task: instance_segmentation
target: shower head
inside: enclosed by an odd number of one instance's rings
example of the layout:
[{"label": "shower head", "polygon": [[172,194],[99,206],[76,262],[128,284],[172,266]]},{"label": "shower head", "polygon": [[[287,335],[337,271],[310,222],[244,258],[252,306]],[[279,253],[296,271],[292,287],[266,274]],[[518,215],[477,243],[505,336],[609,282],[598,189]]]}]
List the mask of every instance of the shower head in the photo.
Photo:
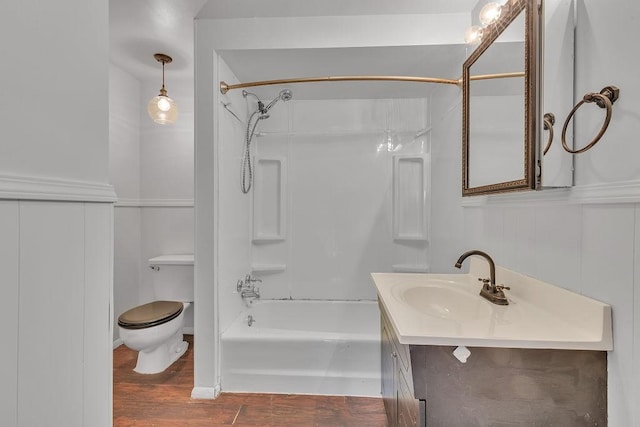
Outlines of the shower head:
[{"label": "shower head", "polygon": [[279,94],[279,98],[285,102],[291,100],[293,96],[292,91],[289,89],[283,89]]},{"label": "shower head", "polygon": [[263,112],[264,113],[274,106],[279,100],[286,101],[284,102],[291,100],[293,96],[292,91],[289,89],[284,89],[282,90],[281,90],[277,97],[272,100],[265,108]]}]

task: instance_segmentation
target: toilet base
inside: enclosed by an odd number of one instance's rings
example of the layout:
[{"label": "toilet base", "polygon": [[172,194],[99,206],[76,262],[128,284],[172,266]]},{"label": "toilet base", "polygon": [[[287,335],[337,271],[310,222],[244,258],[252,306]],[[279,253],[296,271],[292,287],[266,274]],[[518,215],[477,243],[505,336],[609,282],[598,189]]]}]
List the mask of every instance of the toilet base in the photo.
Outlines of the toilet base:
[{"label": "toilet base", "polygon": [[188,342],[184,342],[181,327],[171,338],[154,349],[139,351],[136,366],[133,371],[142,374],[153,374],[160,373],[164,371],[182,356],[184,355],[188,348]]}]

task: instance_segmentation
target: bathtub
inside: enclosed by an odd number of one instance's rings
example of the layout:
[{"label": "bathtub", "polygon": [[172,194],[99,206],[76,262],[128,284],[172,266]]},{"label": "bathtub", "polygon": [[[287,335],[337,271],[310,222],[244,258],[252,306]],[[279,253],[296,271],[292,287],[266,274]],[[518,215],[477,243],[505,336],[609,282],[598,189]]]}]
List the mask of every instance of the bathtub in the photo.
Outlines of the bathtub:
[{"label": "bathtub", "polygon": [[[377,303],[372,301],[316,301],[269,300],[255,302],[251,308],[244,310],[221,337],[221,386],[223,391],[234,392],[263,392],[363,396],[380,396],[380,338],[379,313]],[[253,318],[252,326],[248,325],[248,316]]]}]

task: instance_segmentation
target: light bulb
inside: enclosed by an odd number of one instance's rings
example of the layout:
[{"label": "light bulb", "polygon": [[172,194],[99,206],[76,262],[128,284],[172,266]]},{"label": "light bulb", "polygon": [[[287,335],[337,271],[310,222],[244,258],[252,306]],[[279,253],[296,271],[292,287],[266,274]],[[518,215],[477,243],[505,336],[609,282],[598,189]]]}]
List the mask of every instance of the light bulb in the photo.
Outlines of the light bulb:
[{"label": "light bulb", "polygon": [[498,20],[500,16],[502,11],[502,7],[499,3],[493,2],[489,2],[482,8],[479,14],[479,19],[482,25],[486,26],[491,24]]},{"label": "light bulb", "polygon": [[149,115],[154,122],[160,124],[170,124],[176,121],[178,113],[178,109],[175,103],[169,96],[159,95],[150,100],[147,108]]},{"label": "light bulb", "polygon": [[171,103],[165,98],[167,97],[160,96],[157,102],[157,106],[160,111],[167,112],[171,107]]},{"label": "light bulb", "polygon": [[482,28],[478,26],[475,25],[470,27],[465,31],[464,36],[465,43],[474,45],[479,43],[482,39]]}]

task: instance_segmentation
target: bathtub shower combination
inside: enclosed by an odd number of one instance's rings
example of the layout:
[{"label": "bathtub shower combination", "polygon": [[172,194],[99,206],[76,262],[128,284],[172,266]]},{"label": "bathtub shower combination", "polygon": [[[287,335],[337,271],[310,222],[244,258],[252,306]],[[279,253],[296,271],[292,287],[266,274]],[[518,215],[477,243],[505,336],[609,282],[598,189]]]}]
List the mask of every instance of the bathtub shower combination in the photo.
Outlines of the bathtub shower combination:
[{"label": "bathtub shower combination", "polygon": [[[370,272],[428,272],[429,135],[426,120],[427,101],[423,99],[338,99],[319,100],[299,99],[290,89],[280,88],[263,101],[255,94],[245,91],[225,100],[225,105],[247,105],[244,114],[222,114],[221,151],[231,157],[221,163],[219,206],[221,210],[217,280],[219,284],[220,354],[221,389],[226,392],[255,392],[369,396],[381,396],[380,323],[375,291]],[[246,122],[238,118],[246,114]]]},{"label": "bathtub shower combination", "polygon": [[270,300],[256,302],[241,314],[222,336],[222,370],[225,391],[325,394],[333,395],[380,396],[380,338],[379,315],[377,303],[372,301],[308,301]]}]

